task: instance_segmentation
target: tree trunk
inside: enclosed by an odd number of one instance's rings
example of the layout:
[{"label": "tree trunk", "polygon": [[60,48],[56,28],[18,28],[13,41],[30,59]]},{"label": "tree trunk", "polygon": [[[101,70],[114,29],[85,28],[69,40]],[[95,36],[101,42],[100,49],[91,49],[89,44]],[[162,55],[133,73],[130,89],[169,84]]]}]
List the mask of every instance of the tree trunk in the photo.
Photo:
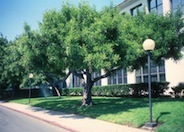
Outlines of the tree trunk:
[{"label": "tree trunk", "polygon": [[83,96],[82,105],[85,106],[92,105],[92,101],[91,88],[93,87],[88,84],[86,84],[83,89]]},{"label": "tree trunk", "polygon": [[91,78],[91,73],[87,72],[86,75],[86,83],[84,84],[83,91],[83,95],[82,104],[83,106],[87,106],[92,105],[92,96],[91,91],[93,84],[93,82]]},{"label": "tree trunk", "polygon": [[61,95],[58,89],[56,88],[58,87],[54,87],[59,98],[61,98]]},{"label": "tree trunk", "polygon": [[56,77],[50,76],[52,77],[51,84],[53,89],[55,90],[58,97],[61,98],[61,95],[59,89],[57,88],[58,84],[58,79]]}]

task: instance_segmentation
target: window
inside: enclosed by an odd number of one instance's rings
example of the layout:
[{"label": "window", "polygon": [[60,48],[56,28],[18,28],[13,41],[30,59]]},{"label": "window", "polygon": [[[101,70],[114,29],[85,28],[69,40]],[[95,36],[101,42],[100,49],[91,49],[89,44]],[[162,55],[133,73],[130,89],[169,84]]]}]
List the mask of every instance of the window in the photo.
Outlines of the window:
[{"label": "window", "polygon": [[138,11],[142,12],[143,10],[142,4],[139,5],[131,9],[131,15],[134,16],[136,15]]},{"label": "window", "polygon": [[176,9],[181,9],[181,10],[184,14],[184,0],[171,0],[171,7],[173,12],[176,12],[178,10]]},{"label": "window", "polygon": [[[82,87],[82,79],[77,76],[73,74],[73,87]],[[102,74],[95,72],[94,73],[93,72],[91,76],[93,77],[91,78],[94,78]],[[101,86],[101,80],[100,80],[96,82],[95,81],[94,86]]]},{"label": "window", "polygon": [[[97,72],[93,72],[92,74],[92,78],[94,78],[100,76],[101,74]],[[97,80],[99,81],[95,82],[93,86],[101,86],[101,80]]]},{"label": "window", "polygon": [[149,0],[148,3],[150,13],[151,12],[155,12],[159,14],[163,14],[163,5],[162,0]]},{"label": "window", "polygon": [[73,73],[73,87],[82,87],[82,82],[81,77],[80,79],[77,75],[76,77]]},{"label": "window", "polygon": [[[153,63],[151,63],[151,80],[152,82],[159,81],[157,82],[161,81],[165,81],[165,65],[164,61],[160,61],[162,62],[158,65],[157,65]],[[136,70],[136,83],[147,83],[148,81],[148,68],[146,64],[143,68],[142,66],[139,70]]]},{"label": "window", "polygon": [[126,84],[127,82],[127,71],[122,69],[117,71],[115,73],[109,77],[108,78],[108,84]]}]

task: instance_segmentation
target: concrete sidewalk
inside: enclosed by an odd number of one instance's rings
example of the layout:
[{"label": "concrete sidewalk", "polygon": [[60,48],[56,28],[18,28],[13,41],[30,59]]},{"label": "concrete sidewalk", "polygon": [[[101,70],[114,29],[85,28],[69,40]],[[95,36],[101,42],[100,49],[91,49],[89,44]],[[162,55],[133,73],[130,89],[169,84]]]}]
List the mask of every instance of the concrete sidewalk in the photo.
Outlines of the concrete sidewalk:
[{"label": "concrete sidewalk", "polygon": [[103,132],[151,132],[148,130],[133,128],[126,126],[116,124],[99,120],[94,119],[80,116],[72,114],[68,114],[60,112],[58,112],[50,110],[45,110],[41,108],[35,107],[30,106],[26,105],[19,104],[6,102],[0,102],[0,106],[7,107],[5,108],[11,109],[15,111],[20,112],[22,113],[38,119],[48,123],[59,127],[64,128],[72,132],[96,132],[94,131]]}]

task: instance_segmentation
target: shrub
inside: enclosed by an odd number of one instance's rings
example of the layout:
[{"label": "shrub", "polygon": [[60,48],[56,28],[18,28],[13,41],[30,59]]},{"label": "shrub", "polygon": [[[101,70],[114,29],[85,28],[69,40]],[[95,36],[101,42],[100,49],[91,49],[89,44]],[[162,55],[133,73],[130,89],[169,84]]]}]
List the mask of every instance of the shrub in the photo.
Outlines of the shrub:
[{"label": "shrub", "polygon": [[184,82],[182,82],[177,85],[178,86],[172,87],[172,89],[174,92],[175,97],[182,97],[183,95],[182,96],[182,92],[184,89]]},{"label": "shrub", "polygon": [[[116,85],[98,86],[94,86],[91,91],[93,96],[100,96],[115,97],[119,97],[133,95],[131,96],[138,97],[148,95],[148,84],[146,83],[139,83],[135,84],[126,84]],[[168,88],[168,82],[153,82],[152,85],[152,97],[158,97],[165,92]],[[82,94],[83,89],[81,88],[64,88],[66,89],[62,89],[62,95],[69,96],[81,96]]]},{"label": "shrub", "polygon": [[132,96],[137,97],[144,95],[146,95],[148,92],[148,84],[146,83],[139,83],[135,84],[130,84],[130,88]]},{"label": "shrub", "polygon": [[152,91],[153,97],[158,97],[164,93],[169,87],[168,88],[169,82],[155,82],[153,83],[152,84]]},{"label": "shrub", "polygon": [[[148,94],[148,84],[146,83],[139,83],[137,84],[122,84],[116,85],[98,86],[94,86],[91,91],[92,92],[92,96],[100,96],[115,97],[119,97],[128,96],[133,95],[131,96],[137,97],[144,96]],[[152,85],[152,97],[158,97],[165,92],[166,89],[168,89],[168,82],[153,82]],[[64,89],[60,89],[60,93],[64,96],[82,96],[83,92],[83,88],[62,88]],[[43,88],[39,87],[41,88],[31,89],[31,97],[41,97],[45,96],[45,92],[46,93]],[[28,97],[29,93],[29,89],[21,89],[19,92],[19,97]],[[175,88],[176,93],[178,91],[176,90],[183,88],[183,84],[181,84]],[[55,95],[50,88],[49,90],[48,88],[47,93],[51,93],[48,95]],[[181,91],[180,89],[179,91]]]},{"label": "shrub", "polygon": [[62,91],[62,95],[67,96],[81,96],[82,94],[83,89],[81,88],[63,88]]},{"label": "shrub", "polygon": [[[148,94],[148,83],[138,83],[136,84],[130,84],[131,94],[135,97],[143,96]],[[152,97],[158,97],[165,92],[168,88],[169,82],[153,82],[151,83]]]},{"label": "shrub", "polygon": [[[110,85],[106,86],[94,86],[91,91],[93,96],[101,96],[116,97],[121,97],[127,95],[129,95],[129,85]],[[83,88],[65,88],[63,89],[62,90],[62,95],[67,96],[81,96],[83,91]]]},{"label": "shrub", "polygon": [[92,88],[92,95],[97,96],[101,96],[116,97],[121,97],[127,95],[129,95],[129,86],[127,85],[110,85],[106,86],[97,86]]}]

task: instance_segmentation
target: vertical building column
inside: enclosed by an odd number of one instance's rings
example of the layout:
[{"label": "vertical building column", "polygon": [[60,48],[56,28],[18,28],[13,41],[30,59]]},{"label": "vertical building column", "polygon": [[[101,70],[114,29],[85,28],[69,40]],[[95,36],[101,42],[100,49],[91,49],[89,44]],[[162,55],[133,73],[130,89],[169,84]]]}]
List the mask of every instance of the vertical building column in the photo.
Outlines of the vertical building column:
[{"label": "vertical building column", "polygon": [[69,88],[73,87],[73,74],[69,74],[71,75],[66,79],[66,83],[68,89]]},{"label": "vertical building column", "polygon": [[148,0],[143,0],[145,1],[142,1],[143,10],[145,8],[146,13],[148,14],[149,13]]},{"label": "vertical building column", "polygon": [[127,84],[137,83],[136,82],[136,77],[135,70],[132,72],[127,72]]},{"label": "vertical building column", "polygon": [[[106,78],[101,79],[101,86],[105,86],[108,85],[108,77]],[[104,70],[101,70],[101,75],[105,74]]]},{"label": "vertical building column", "polygon": [[171,11],[171,1],[169,0],[162,0],[163,2],[163,15],[165,15],[169,12]]}]

